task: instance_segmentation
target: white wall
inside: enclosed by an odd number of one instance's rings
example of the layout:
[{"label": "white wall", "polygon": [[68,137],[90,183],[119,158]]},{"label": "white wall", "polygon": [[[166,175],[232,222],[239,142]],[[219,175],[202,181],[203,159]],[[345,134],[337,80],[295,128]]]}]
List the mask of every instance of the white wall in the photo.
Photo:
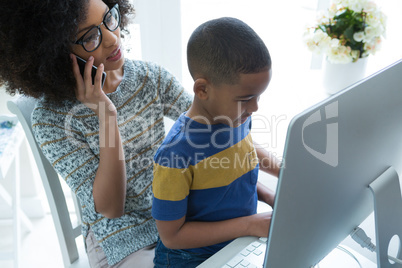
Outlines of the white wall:
[{"label": "white wall", "polygon": [[158,63],[167,69],[181,81],[182,74],[181,53],[182,49],[181,44],[181,21],[180,0],[132,0],[136,11],[134,22],[139,24],[141,36],[141,42],[142,60],[151,61]]}]

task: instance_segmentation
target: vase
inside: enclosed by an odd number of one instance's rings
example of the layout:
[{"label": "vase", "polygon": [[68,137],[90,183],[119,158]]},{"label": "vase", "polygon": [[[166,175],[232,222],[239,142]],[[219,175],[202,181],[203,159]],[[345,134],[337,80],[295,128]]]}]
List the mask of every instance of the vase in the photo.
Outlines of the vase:
[{"label": "vase", "polygon": [[365,77],[367,62],[367,57],[359,59],[355,62],[344,64],[340,64],[332,63],[325,59],[323,70],[324,74],[323,79],[323,85],[327,93],[330,95],[334,94],[364,78]]}]

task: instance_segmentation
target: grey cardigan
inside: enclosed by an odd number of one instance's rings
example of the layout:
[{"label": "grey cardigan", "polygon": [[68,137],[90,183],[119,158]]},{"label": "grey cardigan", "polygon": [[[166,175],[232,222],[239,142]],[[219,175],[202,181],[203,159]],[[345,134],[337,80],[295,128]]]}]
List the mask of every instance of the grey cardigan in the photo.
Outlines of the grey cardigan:
[{"label": "grey cardigan", "polygon": [[125,213],[121,218],[109,219],[96,212],[92,192],[93,183],[99,162],[99,125],[97,116],[88,108],[79,102],[65,101],[61,103],[48,103],[43,100],[39,101],[34,110],[32,116],[33,129],[36,140],[47,158],[71,189],[75,192],[81,203],[82,207],[83,228],[82,232],[85,238],[90,227],[104,252],[110,265],[116,264],[131,253],[157,241],[158,234],[155,222],[151,215],[152,200],[153,156],[165,136],[163,116],[175,119],[190,106],[192,99],[179,83],[169,72],[157,65],[140,61],[134,61],[126,59],[124,65],[124,77],[116,91],[107,95],[117,108],[119,128],[123,144],[126,164],[127,190],[125,206]]}]

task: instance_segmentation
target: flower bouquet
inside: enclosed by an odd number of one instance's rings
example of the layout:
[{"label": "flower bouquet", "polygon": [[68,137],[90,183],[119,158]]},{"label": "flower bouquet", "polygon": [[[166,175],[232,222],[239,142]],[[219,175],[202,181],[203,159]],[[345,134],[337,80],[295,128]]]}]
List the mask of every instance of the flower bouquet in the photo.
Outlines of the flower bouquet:
[{"label": "flower bouquet", "polygon": [[345,63],[356,62],[359,58],[363,58],[375,53],[380,47],[382,41],[381,37],[385,37],[386,23],[386,17],[374,2],[366,0],[334,0],[327,12],[319,14],[316,24],[308,28],[304,36],[305,43],[310,51],[319,54],[323,53],[327,55],[327,60],[332,63]]}]

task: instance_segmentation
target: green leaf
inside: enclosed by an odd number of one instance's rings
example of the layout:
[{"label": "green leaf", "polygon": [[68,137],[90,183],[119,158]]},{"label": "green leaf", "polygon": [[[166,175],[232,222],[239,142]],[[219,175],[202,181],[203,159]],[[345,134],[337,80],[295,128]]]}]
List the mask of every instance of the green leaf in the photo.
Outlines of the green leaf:
[{"label": "green leaf", "polygon": [[350,25],[346,30],[345,28],[344,34],[347,39],[352,40],[353,40],[353,36],[355,31],[354,32],[353,25]]}]

